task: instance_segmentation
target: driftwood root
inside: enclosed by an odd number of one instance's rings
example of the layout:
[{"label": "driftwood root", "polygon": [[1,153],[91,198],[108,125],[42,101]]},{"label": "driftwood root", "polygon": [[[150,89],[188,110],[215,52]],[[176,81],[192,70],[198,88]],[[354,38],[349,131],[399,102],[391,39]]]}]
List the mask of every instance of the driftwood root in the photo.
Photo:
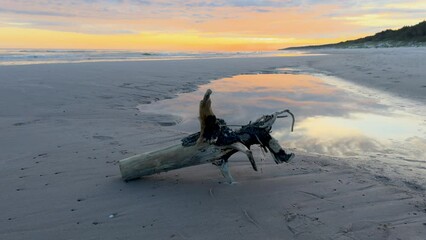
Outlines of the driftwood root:
[{"label": "driftwood root", "polygon": [[290,161],[294,157],[293,153],[288,154],[280,145],[278,141],[270,135],[272,127],[277,118],[283,118],[288,116],[283,114],[287,113],[293,118],[292,131],[294,124],[294,115],[288,110],[277,112],[270,115],[265,115],[253,122],[246,125],[242,125],[240,129],[236,130],[232,130],[223,119],[218,119],[212,111],[210,98],[212,91],[208,88],[199,106],[200,132],[192,134],[182,139],[182,143],[155,151],[141,154],[119,161],[120,170],[123,179],[127,181],[153,174],[190,166],[207,163],[212,163],[217,166],[222,174],[229,183],[235,182],[229,170],[228,159],[237,152],[241,152],[245,154],[249,160],[253,169],[257,171],[258,169],[251,150],[249,149],[253,145],[258,145],[267,152],[270,152],[275,162],[278,164]]}]

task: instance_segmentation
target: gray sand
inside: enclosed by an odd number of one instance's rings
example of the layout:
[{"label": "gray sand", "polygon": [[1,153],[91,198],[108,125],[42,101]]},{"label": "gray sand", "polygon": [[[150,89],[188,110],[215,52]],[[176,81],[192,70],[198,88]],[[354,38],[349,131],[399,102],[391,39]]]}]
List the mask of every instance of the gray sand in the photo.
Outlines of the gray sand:
[{"label": "gray sand", "polygon": [[231,159],[231,168],[234,176],[239,183],[235,185],[225,184],[218,170],[209,164],[174,171],[127,183],[121,181],[116,161],[134,154],[156,149],[176,143],[186,134],[162,127],[153,120],[167,121],[167,115],[161,118],[140,114],[135,107],[139,104],[174,97],[176,93],[194,90],[198,85],[216,79],[242,73],[270,70],[279,67],[294,67],[314,69],[422,103],[426,102],[426,81],[423,67],[426,56],[426,48],[343,50],[326,51],[332,55],[318,56],[233,59],[55,64],[12,66],[0,66],[0,239],[325,239],[423,239],[426,234],[426,203],[422,187],[408,184],[407,187],[393,185],[391,179],[349,166],[343,160],[299,155],[291,164],[276,166],[269,157],[262,164],[262,172],[253,172],[249,163],[241,154]]}]

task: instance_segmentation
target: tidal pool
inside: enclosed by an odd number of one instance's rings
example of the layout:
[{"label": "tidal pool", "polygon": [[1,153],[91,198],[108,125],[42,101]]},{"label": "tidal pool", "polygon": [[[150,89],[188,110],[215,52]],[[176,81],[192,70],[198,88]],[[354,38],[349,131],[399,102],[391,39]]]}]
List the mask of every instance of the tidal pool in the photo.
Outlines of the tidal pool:
[{"label": "tidal pool", "polygon": [[239,75],[214,81],[201,87],[195,92],[179,94],[177,98],[160,101],[152,104],[139,105],[139,110],[146,113],[165,114],[171,114],[177,116],[176,125],[172,122],[163,125],[174,125],[173,128],[190,133],[199,131],[198,112],[198,104],[204,93],[209,88],[213,90],[212,99],[212,107],[217,117],[222,118],[229,124],[247,124],[250,120],[254,120],[264,114],[268,114],[285,109],[289,109],[296,115],[296,122],[294,132],[290,132],[291,118],[278,119],[274,125],[272,135],[279,140],[284,148],[309,154],[318,154],[343,158],[350,158],[360,164],[371,166],[382,171],[402,172],[422,178],[426,168],[426,112],[425,107],[418,103],[352,84],[343,80],[323,74],[309,73],[295,69],[279,69],[274,72]]}]

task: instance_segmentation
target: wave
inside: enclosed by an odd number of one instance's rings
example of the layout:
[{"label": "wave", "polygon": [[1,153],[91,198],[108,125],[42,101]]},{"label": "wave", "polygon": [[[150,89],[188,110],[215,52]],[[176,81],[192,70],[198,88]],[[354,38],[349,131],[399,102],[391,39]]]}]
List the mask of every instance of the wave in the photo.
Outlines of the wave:
[{"label": "wave", "polygon": [[73,50],[51,49],[0,49],[0,65],[18,65],[33,64],[56,63],[90,62],[113,61],[138,61],[147,60],[186,59],[209,58],[244,57],[245,56],[264,56],[265,52],[202,52],[156,52],[136,51],[114,50]]}]

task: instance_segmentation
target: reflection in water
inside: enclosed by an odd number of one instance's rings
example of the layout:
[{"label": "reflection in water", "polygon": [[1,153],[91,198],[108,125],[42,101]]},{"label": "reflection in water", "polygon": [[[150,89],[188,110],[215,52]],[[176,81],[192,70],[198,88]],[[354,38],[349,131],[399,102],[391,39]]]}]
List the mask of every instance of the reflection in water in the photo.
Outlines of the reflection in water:
[{"label": "reflection in water", "polygon": [[[199,130],[197,117],[198,103],[207,88],[211,88],[213,92],[212,99],[213,103],[212,107],[217,116],[226,120],[228,124],[246,124],[262,115],[285,109],[291,109],[296,117],[295,132],[289,133],[290,121],[286,120],[278,120],[273,127],[273,134],[284,146],[296,149],[297,151],[343,157],[360,157],[364,159],[381,158],[410,161],[416,164],[422,164],[426,157],[426,127],[423,115],[405,113],[404,109],[394,107],[387,99],[375,97],[369,97],[360,93],[364,90],[354,91],[347,91],[336,86],[334,77],[330,82],[325,75],[292,74],[291,70],[282,69],[286,73],[268,74],[240,75],[215,81],[201,87],[196,92],[181,94],[175,99],[161,101],[153,104],[140,106],[141,111],[146,112],[172,114],[180,116],[182,121],[174,127],[187,132],[195,132]],[[396,99],[403,102],[403,99]]]}]

